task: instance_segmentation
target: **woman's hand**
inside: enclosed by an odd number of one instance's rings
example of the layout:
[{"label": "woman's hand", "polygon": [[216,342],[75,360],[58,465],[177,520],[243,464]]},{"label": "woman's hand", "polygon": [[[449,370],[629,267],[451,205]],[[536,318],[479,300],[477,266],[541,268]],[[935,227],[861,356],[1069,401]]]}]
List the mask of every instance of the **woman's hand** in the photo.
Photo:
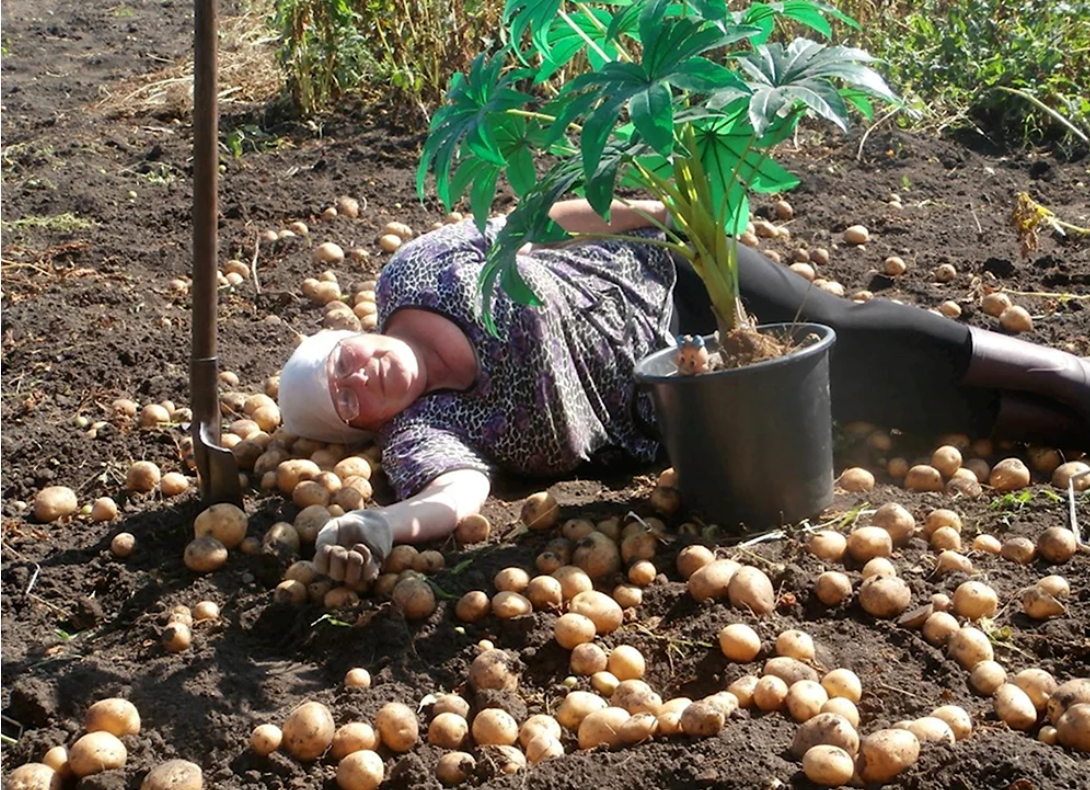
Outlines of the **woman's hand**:
[{"label": "woman's hand", "polygon": [[393,547],[393,529],[387,517],[378,509],[360,509],[331,520],[321,529],[316,541],[315,565],[319,572],[334,580],[351,586],[372,581],[379,575],[382,565]]}]

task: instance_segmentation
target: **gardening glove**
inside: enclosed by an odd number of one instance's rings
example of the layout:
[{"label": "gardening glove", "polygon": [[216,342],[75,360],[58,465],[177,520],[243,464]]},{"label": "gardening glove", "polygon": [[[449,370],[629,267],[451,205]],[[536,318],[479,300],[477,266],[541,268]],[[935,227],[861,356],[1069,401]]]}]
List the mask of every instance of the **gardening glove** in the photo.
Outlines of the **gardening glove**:
[{"label": "gardening glove", "polygon": [[378,509],[360,509],[331,520],[324,525],[316,540],[315,565],[319,572],[334,580],[350,586],[369,583],[379,575],[381,568],[393,545],[392,527],[384,514]]}]

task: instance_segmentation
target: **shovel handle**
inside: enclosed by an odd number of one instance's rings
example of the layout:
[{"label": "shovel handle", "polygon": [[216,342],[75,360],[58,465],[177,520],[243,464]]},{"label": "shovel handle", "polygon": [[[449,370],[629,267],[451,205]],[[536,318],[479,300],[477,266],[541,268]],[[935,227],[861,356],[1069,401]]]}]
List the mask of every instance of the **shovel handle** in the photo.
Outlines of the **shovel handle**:
[{"label": "shovel handle", "polygon": [[216,314],[217,300],[217,282],[218,162],[217,147],[218,125],[217,86],[217,0],[195,0],[194,90],[193,137],[194,163],[193,251],[194,259],[192,323],[193,337],[192,357],[196,359],[214,357],[217,351]]}]

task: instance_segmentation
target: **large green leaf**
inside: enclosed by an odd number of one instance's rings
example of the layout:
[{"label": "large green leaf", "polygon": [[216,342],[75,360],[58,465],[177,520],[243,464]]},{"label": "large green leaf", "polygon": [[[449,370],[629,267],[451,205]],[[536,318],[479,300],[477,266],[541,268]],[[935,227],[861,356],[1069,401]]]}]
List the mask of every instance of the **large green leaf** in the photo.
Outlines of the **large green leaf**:
[{"label": "large green leaf", "polygon": [[550,49],[548,32],[563,4],[563,0],[506,0],[502,21],[505,26],[509,26],[511,42],[517,47],[529,28],[533,46],[541,54],[547,54]]},{"label": "large green leaf", "polygon": [[739,57],[738,63],[750,77],[754,90],[749,109],[750,122],[759,137],[764,134],[777,117],[787,116],[799,106],[805,107],[843,128],[848,128],[847,106],[833,81],[838,80],[853,88],[893,103],[898,101],[879,74],[864,64],[875,60],[862,50],[837,46],[829,47],[800,37],[787,46],[777,43],[756,46],[754,50]]},{"label": "large green leaf", "polygon": [[621,24],[614,26],[615,17],[603,8],[586,8],[568,16],[555,19],[548,33],[549,50],[541,53],[541,64],[534,79],[535,84],[543,83],[581,52],[585,53],[591,69],[600,69],[606,62],[617,59],[618,53],[615,41],[620,34],[632,34],[636,28],[636,15],[620,16]]},{"label": "large green leaf", "polygon": [[521,70],[505,70],[502,54],[490,60],[483,55],[477,57],[466,75],[456,74],[447,95],[447,103],[433,116],[428,137],[423,149],[417,173],[417,191],[423,197],[427,171],[434,168],[436,176],[436,188],[440,198],[449,209],[454,201],[450,187],[450,173],[456,154],[461,150],[464,156],[474,156],[501,167],[506,165],[506,159],[494,132],[505,110],[523,107],[532,97],[511,87],[514,82],[527,75]]},{"label": "large green leaf", "polygon": [[783,17],[807,26],[827,37],[831,36],[832,28],[825,16],[832,17],[854,28],[859,29],[859,24],[830,4],[816,0],[785,0],[784,2],[754,3],[738,14],[738,20],[747,24],[755,25],[761,29],[761,34],[753,40],[756,45],[765,43],[774,31],[776,18]]}]

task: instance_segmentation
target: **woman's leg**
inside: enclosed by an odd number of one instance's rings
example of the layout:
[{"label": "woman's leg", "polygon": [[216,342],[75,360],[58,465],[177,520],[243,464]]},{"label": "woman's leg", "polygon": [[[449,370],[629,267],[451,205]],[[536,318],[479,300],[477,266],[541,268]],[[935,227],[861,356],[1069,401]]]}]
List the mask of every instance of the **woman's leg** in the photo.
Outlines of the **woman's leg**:
[{"label": "woman's leg", "polygon": [[[997,429],[1011,438],[1068,441],[1076,437],[1055,427],[1060,424],[1080,433],[1078,414],[1060,406],[1046,419],[1048,401],[1035,401],[1035,409],[1002,409],[1001,389],[1015,389],[1009,382],[1020,381],[1024,389],[1053,397],[1049,391],[1041,392],[1039,377],[1026,370],[1020,379],[1009,369],[1004,380],[989,385],[966,379],[974,364],[974,339],[980,331],[917,308],[879,299],[859,304],[827,293],[748,247],[739,247],[741,292],[747,307],[761,323],[812,321],[829,325],[838,333],[830,364],[834,417],[840,421],[861,420],[914,432],[937,433],[955,431],[987,436]],[[682,325],[681,331],[707,331],[711,313],[688,305],[679,315],[697,319],[696,324]],[[686,299],[693,301],[692,272],[685,272],[686,262],[679,263],[679,293],[683,282],[689,282]],[[1041,348],[1045,357],[1063,352]],[[1082,427],[1080,441],[1085,441],[1090,427]],[[1039,431],[1034,422],[1035,414],[1040,420]]]}]

